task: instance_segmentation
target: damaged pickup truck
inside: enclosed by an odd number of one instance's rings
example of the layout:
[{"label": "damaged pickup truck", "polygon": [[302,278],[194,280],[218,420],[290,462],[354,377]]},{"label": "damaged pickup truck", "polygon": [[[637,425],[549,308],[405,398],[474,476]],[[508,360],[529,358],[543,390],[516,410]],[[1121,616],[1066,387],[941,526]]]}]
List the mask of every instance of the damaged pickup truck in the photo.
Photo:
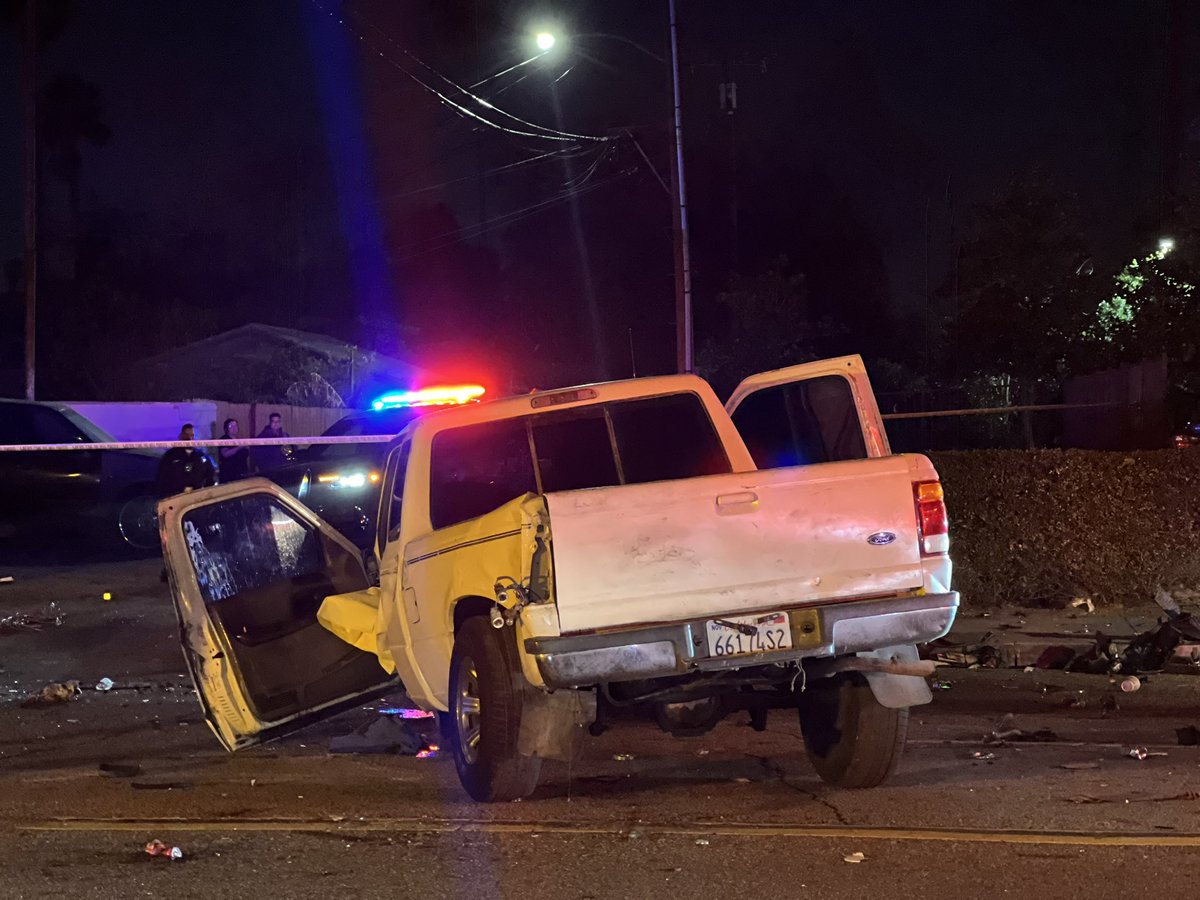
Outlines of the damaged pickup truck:
[{"label": "damaged pickup truck", "polygon": [[159,506],[161,533],[187,661],[212,730],[230,751],[267,740],[352,706],[401,682],[416,705],[437,711],[463,786],[478,801],[526,797],[536,788],[543,759],[570,756],[612,707],[649,705],[662,728],[679,735],[704,732],[732,710],[747,709],[760,726],[770,709],[797,710],[806,752],[823,780],[845,787],[877,786],[893,771],[903,748],[910,707],[931,700],[914,644],[944,636],[956,615],[945,504],[936,471],[923,455],[892,455],[862,361],[848,356],[752,376],[722,406],[706,381],[689,375],[643,378],[526,395],[454,408],[421,417],[393,440],[386,457],[375,547],[380,583],[371,586],[360,551],[284,490],[263,479],[250,479],[166,499]]}]

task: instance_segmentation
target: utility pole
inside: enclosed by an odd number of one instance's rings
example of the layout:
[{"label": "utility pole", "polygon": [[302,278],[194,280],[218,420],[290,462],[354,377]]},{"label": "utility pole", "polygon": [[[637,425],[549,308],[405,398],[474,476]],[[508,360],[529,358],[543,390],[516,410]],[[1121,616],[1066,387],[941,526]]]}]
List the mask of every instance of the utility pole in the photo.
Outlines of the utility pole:
[{"label": "utility pole", "polygon": [[672,171],[674,188],[673,219],[675,242],[677,365],[679,373],[693,372],[693,325],[689,235],[682,141],[683,141],[675,0],[668,0],[674,107],[674,163]]},{"label": "utility pole", "polygon": [[35,400],[36,345],[37,227],[36,82],[36,26],[35,11],[37,0],[26,0],[24,11],[22,78],[22,90],[24,97],[24,240],[25,352],[24,367],[25,395],[27,400]]}]

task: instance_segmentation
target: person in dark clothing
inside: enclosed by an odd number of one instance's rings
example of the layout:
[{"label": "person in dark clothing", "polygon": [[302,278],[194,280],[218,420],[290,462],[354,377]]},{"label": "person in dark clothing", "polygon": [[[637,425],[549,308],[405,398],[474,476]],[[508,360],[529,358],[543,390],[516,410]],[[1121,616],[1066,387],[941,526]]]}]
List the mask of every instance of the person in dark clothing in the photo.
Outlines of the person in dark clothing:
[{"label": "person in dark clothing", "polygon": [[[160,498],[171,496],[215,484],[215,469],[212,462],[202,448],[191,448],[175,447],[168,450],[160,461],[156,482],[157,493]],[[186,423],[181,429],[178,441],[194,441],[194,426]]]},{"label": "person in dark clothing", "polygon": [[[279,468],[291,462],[293,448],[287,445],[254,446],[252,455],[257,471],[264,472]],[[290,436],[283,428],[281,415],[277,412],[273,412],[269,415],[268,424],[259,434],[258,438],[285,438]]]},{"label": "person in dark clothing", "polygon": [[[220,447],[218,451],[220,481],[225,484],[245,477],[249,474],[250,458],[249,447]],[[224,421],[222,439],[237,439],[239,428],[237,420],[233,418],[229,418]]]}]

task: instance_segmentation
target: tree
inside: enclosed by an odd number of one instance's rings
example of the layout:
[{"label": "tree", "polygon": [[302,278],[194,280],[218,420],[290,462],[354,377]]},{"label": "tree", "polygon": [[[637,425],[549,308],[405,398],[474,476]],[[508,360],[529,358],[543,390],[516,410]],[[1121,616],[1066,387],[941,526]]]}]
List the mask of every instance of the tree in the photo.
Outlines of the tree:
[{"label": "tree", "polygon": [[727,290],[717,297],[718,317],[711,334],[702,342],[697,357],[697,371],[704,376],[723,394],[730,392],[739,380],[753,373],[792,365],[817,358],[822,344],[838,332],[829,320],[813,321],[810,314],[804,275],[790,272],[787,259],[780,257],[764,273],[753,276],[734,276]]},{"label": "tree", "polygon": [[1006,375],[1030,381],[1060,375],[1072,354],[1085,342],[1086,326],[1095,309],[1089,273],[1093,270],[1084,240],[1075,196],[1057,190],[1036,172],[1013,180],[993,202],[976,206],[957,270],[939,293],[947,311],[947,339],[952,357],[948,365],[959,377],[971,374]]}]

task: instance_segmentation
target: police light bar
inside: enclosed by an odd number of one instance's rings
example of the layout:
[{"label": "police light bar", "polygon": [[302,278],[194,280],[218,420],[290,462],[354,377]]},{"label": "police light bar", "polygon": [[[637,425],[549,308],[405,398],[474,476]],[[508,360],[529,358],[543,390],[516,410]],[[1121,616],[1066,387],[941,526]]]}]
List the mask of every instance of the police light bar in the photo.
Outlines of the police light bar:
[{"label": "police light bar", "polygon": [[454,405],[463,404],[476,400],[485,393],[485,388],[478,385],[461,385],[429,388],[383,395],[374,401],[372,405],[376,411],[391,408]]}]

